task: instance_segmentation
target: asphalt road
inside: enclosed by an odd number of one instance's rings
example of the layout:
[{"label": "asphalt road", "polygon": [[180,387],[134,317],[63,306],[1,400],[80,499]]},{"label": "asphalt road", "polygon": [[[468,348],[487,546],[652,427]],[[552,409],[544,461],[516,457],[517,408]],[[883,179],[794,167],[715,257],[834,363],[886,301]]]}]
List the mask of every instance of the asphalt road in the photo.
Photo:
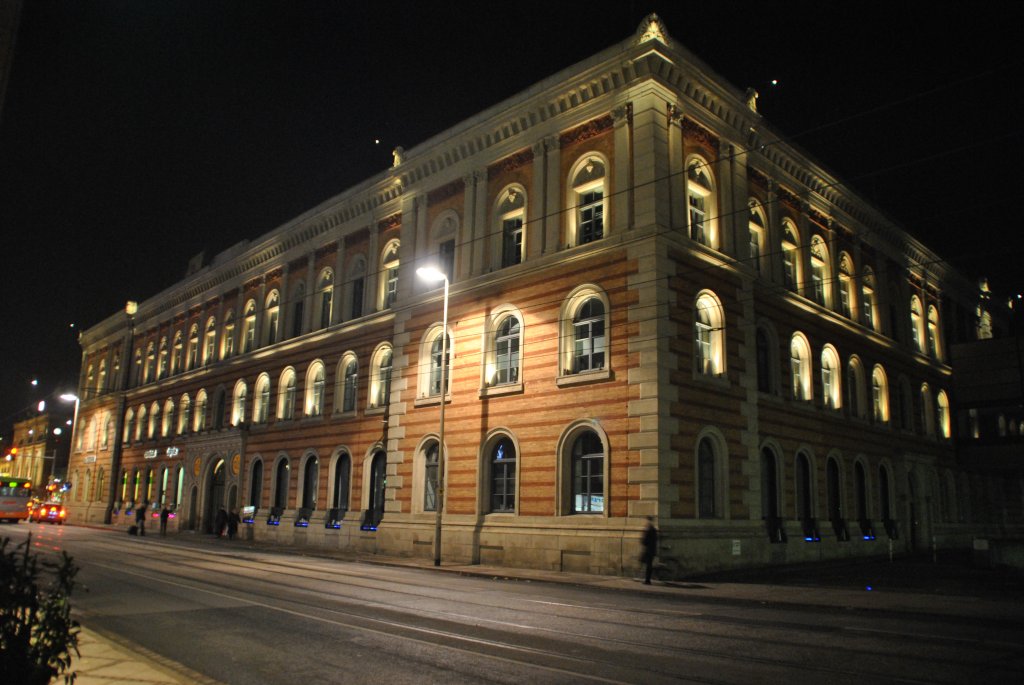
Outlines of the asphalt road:
[{"label": "asphalt road", "polygon": [[724,603],[548,583],[505,581],[211,544],[192,545],[177,539],[137,538],[85,528],[22,524],[0,528],[0,535],[19,541],[32,532],[34,549],[46,554],[66,549],[82,568],[78,578],[88,591],[74,596],[74,609],[85,626],[128,639],[172,661],[227,685],[334,683],[877,683],[1015,683],[1024,680],[1024,626],[973,619],[878,612],[849,612],[737,602]]}]

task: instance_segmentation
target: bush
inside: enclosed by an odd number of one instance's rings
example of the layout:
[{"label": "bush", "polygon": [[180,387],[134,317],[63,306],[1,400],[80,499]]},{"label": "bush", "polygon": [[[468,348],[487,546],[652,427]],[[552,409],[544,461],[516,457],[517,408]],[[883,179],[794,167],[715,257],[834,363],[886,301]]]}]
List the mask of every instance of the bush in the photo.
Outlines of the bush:
[{"label": "bush", "polygon": [[78,568],[66,552],[62,552],[59,561],[41,560],[31,552],[31,535],[25,542],[13,546],[9,537],[0,540],[0,683],[32,685],[45,685],[62,674],[66,684],[74,683],[75,673],[69,670],[73,653],[77,658],[79,623],[71,619],[69,599],[73,589]]}]

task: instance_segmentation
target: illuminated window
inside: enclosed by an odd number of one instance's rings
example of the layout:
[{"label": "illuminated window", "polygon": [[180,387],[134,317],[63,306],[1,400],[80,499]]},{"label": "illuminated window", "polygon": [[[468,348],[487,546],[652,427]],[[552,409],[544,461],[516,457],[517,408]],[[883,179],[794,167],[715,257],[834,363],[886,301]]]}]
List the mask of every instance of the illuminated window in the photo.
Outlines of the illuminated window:
[{"label": "illuminated window", "polygon": [[[161,339],[159,347],[157,370],[157,377],[158,379],[167,377],[168,373],[169,356],[168,343],[166,337]],[[90,376],[91,374],[91,366],[90,368]]]},{"label": "illuminated window", "polygon": [[836,350],[830,345],[826,345],[823,349],[821,357],[821,367],[823,403],[826,408],[839,409],[842,403],[840,362]]},{"label": "illuminated window", "polygon": [[231,419],[231,425],[238,426],[242,424],[245,420],[247,397],[248,393],[246,383],[240,380],[236,383],[232,397],[233,401]]},{"label": "illuminated window", "polygon": [[216,341],[217,337],[216,328],[216,322],[215,318],[211,317],[207,321],[204,335],[203,366],[213,363],[216,359]]},{"label": "illuminated window", "polygon": [[319,361],[315,361],[310,366],[307,372],[306,378],[305,397],[305,405],[304,416],[322,416],[324,407],[325,371],[323,363]]},{"label": "illuminated window", "polygon": [[190,329],[188,342],[186,368],[189,370],[195,369],[198,364],[199,342],[199,328],[197,324],[193,324]]},{"label": "illuminated window", "polygon": [[782,255],[784,274],[784,283],[785,287],[795,292],[799,290],[800,278],[800,270],[799,235],[794,224],[787,219],[783,223]]},{"label": "illuminated window", "polygon": [[694,347],[695,353],[696,373],[704,375],[721,375],[724,370],[724,318],[721,305],[714,293],[705,290],[697,298],[695,302],[695,340]]},{"label": "illuminated window", "polygon": [[235,326],[233,313],[229,311],[226,315],[223,329],[221,358],[226,359],[235,355]]},{"label": "illuminated window", "polygon": [[445,394],[450,393],[451,383],[451,359],[453,355],[452,344],[452,339],[449,333],[442,350],[441,326],[437,325],[430,328],[424,337],[421,352],[420,396],[441,396],[441,381],[443,357],[447,357],[444,375]]},{"label": "illuminated window", "polygon": [[862,320],[864,325],[873,330],[877,330],[876,325],[877,318],[876,314],[875,283],[874,275],[870,268],[865,268],[862,275],[861,302],[861,306]]},{"label": "illuminated window", "polygon": [[184,435],[189,431],[191,422],[191,401],[189,395],[185,394],[180,398],[179,405],[177,432],[180,435]]},{"label": "illuminated window", "polygon": [[335,404],[336,410],[343,413],[354,412],[356,408],[358,381],[358,363],[354,354],[349,353],[343,356],[338,368],[338,373],[340,388],[340,393],[336,393]]},{"label": "illuminated window", "polygon": [[172,428],[174,425],[173,419],[174,415],[174,404],[172,400],[168,399],[164,404],[163,415],[161,425],[161,437],[167,437],[171,435]]},{"label": "illuminated window", "polygon": [[160,406],[157,402],[153,402],[149,408],[148,419],[148,425],[146,435],[149,439],[153,439],[157,437],[161,416],[161,411]]},{"label": "illuminated window", "polygon": [[795,333],[791,340],[790,350],[791,372],[791,384],[793,399],[800,401],[811,401],[811,376],[810,347],[805,337],[800,333]]},{"label": "illuminated window", "polygon": [[935,436],[935,402],[929,385],[925,382],[920,389],[920,400],[921,424],[925,435],[930,436]]},{"label": "illuminated window", "polygon": [[292,419],[295,417],[296,397],[296,375],[294,369],[289,367],[282,372],[279,383],[279,389],[277,415],[277,419]]},{"label": "illuminated window", "polygon": [[273,345],[279,341],[280,298],[279,294],[277,290],[273,290],[268,296],[265,303],[264,337],[266,345]]},{"label": "illuminated window", "polygon": [[206,419],[208,403],[208,398],[205,390],[201,390],[197,393],[195,413],[193,417],[193,431],[198,432],[205,430],[206,426]]},{"label": "illuminated window", "polygon": [[873,370],[872,375],[872,416],[876,424],[886,424],[889,420],[889,406],[887,376],[881,366],[876,365]]},{"label": "illuminated window", "polygon": [[940,437],[947,439],[951,437],[951,433],[950,410],[948,397],[944,390],[940,390],[937,395],[936,399],[937,419]]},{"label": "illuminated window", "polygon": [[599,240],[604,237],[604,226],[606,211],[606,165],[603,159],[595,154],[588,154],[577,162],[572,171],[571,180],[572,192],[570,196],[574,205],[572,219],[575,223],[575,244],[580,245]]},{"label": "illuminated window", "polygon": [[397,299],[397,295],[399,268],[399,240],[391,240],[384,248],[381,254],[380,267],[380,309],[386,309],[391,307]]},{"label": "illuminated window", "polygon": [[369,395],[370,407],[385,407],[389,403],[393,353],[391,346],[386,344],[379,347],[374,353],[371,364],[371,385]]},{"label": "illuminated window", "polygon": [[107,376],[107,367],[106,360],[101,360],[95,388],[96,388],[97,394],[101,394],[105,392],[107,388],[106,386]]},{"label": "illuminated window", "polygon": [[183,332],[179,330],[175,334],[172,349],[170,369],[170,374],[176,374],[181,373],[184,369],[184,337]]},{"label": "illuminated window", "polygon": [[853,272],[852,261],[848,254],[842,253],[839,260],[839,280],[838,284],[839,304],[839,309],[842,314],[848,318],[853,318],[853,299],[852,276]]},{"label": "illuminated window", "polygon": [[767,223],[765,217],[764,211],[756,200],[751,199],[748,204],[749,208],[748,223],[749,251],[750,267],[757,273],[761,273],[762,269],[761,262]]},{"label": "illuminated window", "polygon": [[941,359],[940,346],[939,317],[937,308],[933,305],[929,305],[927,312],[927,351],[929,355],[936,359]]},{"label": "illuminated window", "polygon": [[602,378],[607,377],[609,362],[609,310],[607,296],[594,285],[578,286],[563,302],[560,313],[560,336],[559,341],[560,377],[571,383],[567,378],[579,374],[584,375],[604,371],[595,377]]},{"label": "illuminated window", "polygon": [[526,194],[520,186],[511,186],[503,191],[500,195],[500,200],[497,211],[497,217],[501,238],[501,267],[507,267],[522,263],[524,251],[524,229]]},{"label": "illuminated window", "polygon": [[811,282],[811,296],[813,300],[824,306],[830,306],[831,272],[828,251],[823,239],[816,235],[812,237],[810,248]]},{"label": "illuminated window", "polygon": [[516,473],[516,451],[513,443],[508,437],[503,437],[490,449],[489,462],[489,479],[490,511],[498,513],[510,513],[515,511]]},{"label": "illuminated window", "polygon": [[910,306],[911,332],[913,346],[916,351],[924,352],[924,321],[922,315],[921,300],[915,295],[911,297]]},{"label": "illuminated window", "polygon": [[269,376],[264,373],[259,376],[256,382],[253,405],[253,422],[257,424],[263,424],[267,422],[268,418],[271,393],[271,384]]},{"label": "illuminated window", "polygon": [[867,418],[867,400],[864,371],[863,365],[858,357],[852,355],[847,366],[847,396],[850,415],[860,418]]},{"label": "illuminated window", "polygon": [[125,417],[124,432],[122,438],[122,442],[127,443],[131,442],[133,436],[135,424],[135,411],[129,408],[126,412]]},{"label": "illuminated window", "polygon": [[318,278],[317,284],[318,316],[318,328],[326,328],[331,325],[332,319],[334,287],[334,275],[332,270],[328,268],[322,270]]},{"label": "illuminated window", "polygon": [[145,384],[153,380],[155,369],[155,347],[153,343],[148,344],[142,382]]},{"label": "illuminated window", "polygon": [[716,222],[714,216],[715,199],[714,188],[708,163],[703,158],[695,157],[689,160],[687,164],[686,185],[687,190],[689,227],[690,238],[696,242],[711,247],[717,247],[717,239]]},{"label": "illuminated window", "polygon": [[247,353],[253,351],[255,347],[256,321],[256,304],[254,300],[249,300],[245,306],[242,330],[242,353]]}]

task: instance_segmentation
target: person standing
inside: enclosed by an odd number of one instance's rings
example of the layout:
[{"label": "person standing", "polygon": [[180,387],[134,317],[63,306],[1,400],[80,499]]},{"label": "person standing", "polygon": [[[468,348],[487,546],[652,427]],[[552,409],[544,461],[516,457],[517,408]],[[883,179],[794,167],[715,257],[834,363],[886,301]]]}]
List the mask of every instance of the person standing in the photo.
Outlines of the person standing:
[{"label": "person standing", "polygon": [[240,518],[237,512],[232,507],[227,519],[227,531],[229,539],[233,540],[237,532],[240,522]]},{"label": "person standing", "polygon": [[648,515],[647,520],[647,524],[642,537],[642,543],[643,551],[641,557],[641,561],[644,565],[645,569],[645,577],[644,584],[650,585],[653,571],[653,565],[658,549],[658,531],[654,524],[654,518]]},{"label": "person standing", "polygon": [[166,536],[166,533],[169,516],[169,510],[165,504],[160,513],[160,536]]},{"label": "person standing", "polygon": [[140,503],[136,509],[136,523],[139,536],[145,536],[145,527],[147,507],[145,503]]}]

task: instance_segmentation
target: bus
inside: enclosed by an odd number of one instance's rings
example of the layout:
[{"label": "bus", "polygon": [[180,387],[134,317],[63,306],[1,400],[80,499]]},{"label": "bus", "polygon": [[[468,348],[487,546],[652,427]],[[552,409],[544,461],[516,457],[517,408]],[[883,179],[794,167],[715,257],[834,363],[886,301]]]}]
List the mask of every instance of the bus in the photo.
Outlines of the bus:
[{"label": "bus", "polygon": [[29,505],[31,500],[32,484],[30,479],[0,476],[0,520],[6,520],[16,523],[20,520],[28,519],[29,514]]}]

